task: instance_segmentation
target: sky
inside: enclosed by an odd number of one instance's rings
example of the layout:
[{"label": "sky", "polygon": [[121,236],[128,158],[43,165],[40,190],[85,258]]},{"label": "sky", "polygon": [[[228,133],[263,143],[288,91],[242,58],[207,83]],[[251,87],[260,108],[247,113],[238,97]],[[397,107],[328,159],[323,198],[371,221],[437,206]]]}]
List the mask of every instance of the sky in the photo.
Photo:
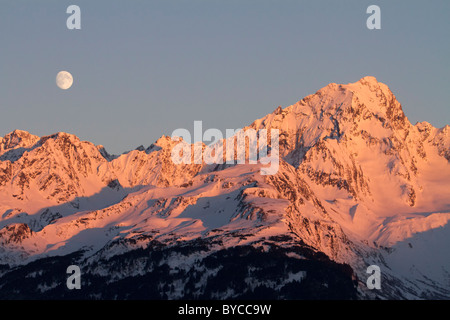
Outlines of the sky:
[{"label": "sky", "polygon": [[[42,137],[62,130],[104,147],[111,153],[119,154],[142,145],[147,147],[163,135],[170,135],[177,128],[193,129],[194,120],[203,120],[203,128],[236,129],[247,125],[280,107],[286,108],[330,83],[351,83],[369,75],[388,85],[396,96],[410,122],[427,121],[439,128],[450,123],[450,0],[415,1],[411,0],[382,1],[348,0],[189,0],[129,1],[1,0],[0,8],[0,137],[18,128]],[[75,4],[81,8],[81,30],[69,30],[66,25],[68,6]],[[368,30],[366,8],[374,4],[381,8],[381,30]],[[69,90],[61,90],[56,86],[55,77],[60,70],[66,70],[73,74],[74,82]]]}]

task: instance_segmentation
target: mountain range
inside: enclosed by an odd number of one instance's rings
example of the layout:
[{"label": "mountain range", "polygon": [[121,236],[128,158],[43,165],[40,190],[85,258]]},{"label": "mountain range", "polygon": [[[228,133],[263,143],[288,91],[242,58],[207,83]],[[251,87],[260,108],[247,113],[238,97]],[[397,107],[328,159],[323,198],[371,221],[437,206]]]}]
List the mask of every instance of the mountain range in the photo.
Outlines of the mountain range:
[{"label": "mountain range", "polygon": [[[175,164],[171,159],[171,151],[178,142],[165,135],[147,148],[143,147],[118,155],[111,155],[103,148],[64,132],[41,137],[17,129],[0,139],[0,299],[245,299],[450,299],[450,180],[450,127],[436,128],[425,121],[412,125],[389,87],[369,76],[349,85],[332,83],[286,108],[279,108],[242,129],[279,129],[279,169],[275,175],[260,175],[261,164]],[[69,290],[66,285],[68,265],[78,265],[81,270],[81,290]],[[368,289],[366,283],[369,265],[378,265],[381,271],[381,289]]]}]

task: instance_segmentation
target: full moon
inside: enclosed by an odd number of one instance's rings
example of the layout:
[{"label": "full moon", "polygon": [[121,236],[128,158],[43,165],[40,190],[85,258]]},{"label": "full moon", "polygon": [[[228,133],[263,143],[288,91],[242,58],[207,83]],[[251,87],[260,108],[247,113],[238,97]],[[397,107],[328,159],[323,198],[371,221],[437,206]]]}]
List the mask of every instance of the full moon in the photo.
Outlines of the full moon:
[{"label": "full moon", "polygon": [[56,83],[59,88],[64,90],[68,89],[72,86],[73,82],[73,78],[71,74],[69,72],[65,71],[61,71],[57,74],[56,79]]}]

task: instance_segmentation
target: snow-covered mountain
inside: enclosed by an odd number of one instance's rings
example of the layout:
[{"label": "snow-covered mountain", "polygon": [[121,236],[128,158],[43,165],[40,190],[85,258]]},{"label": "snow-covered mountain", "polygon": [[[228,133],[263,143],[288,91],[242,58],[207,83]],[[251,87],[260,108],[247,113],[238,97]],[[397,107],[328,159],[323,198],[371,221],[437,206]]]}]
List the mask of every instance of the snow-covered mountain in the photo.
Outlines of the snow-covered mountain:
[{"label": "snow-covered mountain", "polygon": [[[371,76],[346,85],[333,83],[287,108],[279,108],[245,128],[279,130],[280,165],[275,175],[260,175],[261,164],[210,165],[206,164],[174,164],[170,153],[178,142],[165,135],[146,149],[142,147],[118,156],[109,155],[104,148],[65,133],[41,137],[17,130],[0,139],[0,291],[2,297],[16,297],[151,298],[334,298],[385,299],[450,298],[450,253],[446,247],[450,242],[450,126],[438,129],[426,122],[411,125],[391,90]],[[66,267],[71,264],[80,265],[84,289],[73,292],[66,288]],[[382,290],[370,290],[366,287],[367,267],[374,264],[381,268]],[[26,281],[26,292],[21,289]]]}]

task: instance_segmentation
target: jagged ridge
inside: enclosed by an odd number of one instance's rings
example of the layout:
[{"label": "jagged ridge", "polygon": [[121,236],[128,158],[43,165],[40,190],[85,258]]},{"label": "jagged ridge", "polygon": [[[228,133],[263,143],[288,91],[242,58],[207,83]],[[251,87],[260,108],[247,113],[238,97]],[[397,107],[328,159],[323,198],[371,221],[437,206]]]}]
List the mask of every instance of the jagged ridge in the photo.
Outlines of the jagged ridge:
[{"label": "jagged ridge", "polygon": [[[449,126],[437,129],[427,123],[411,124],[390,89],[372,77],[366,77],[355,83],[344,85],[333,83],[287,108],[280,108],[244,129],[278,129],[280,133],[280,168],[274,176],[260,176],[259,165],[238,165],[174,164],[170,158],[172,148],[178,143],[164,136],[147,148],[141,147],[118,156],[109,155],[105,149],[66,133],[59,133],[42,138],[17,130],[0,139],[0,240],[4,249],[0,256],[1,262],[16,265],[41,257],[69,254],[82,249],[86,258],[92,261],[147,246],[156,239],[169,246],[197,239],[220,239],[220,246],[210,245],[210,253],[225,247],[260,244],[264,238],[290,235],[294,241],[280,241],[279,247],[288,248],[299,243],[318,252],[322,252],[336,262],[350,264],[357,275],[363,279],[368,262],[391,263],[389,272],[383,276],[393,291],[378,294],[383,297],[418,297],[424,294],[437,297],[450,296],[444,285],[450,264],[437,261],[433,271],[419,261],[423,251],[418,250],[411,262],[419,271],[410,275],[398,261],[412,247],[403,244],[413,242],[418,248],[433,230],[443,227],[445,232],[450,215],[450,204],[446,196],[450,191],[449,149],[450,145]],[[365,292],[360,282],[360,297],[372,294]]]}]

